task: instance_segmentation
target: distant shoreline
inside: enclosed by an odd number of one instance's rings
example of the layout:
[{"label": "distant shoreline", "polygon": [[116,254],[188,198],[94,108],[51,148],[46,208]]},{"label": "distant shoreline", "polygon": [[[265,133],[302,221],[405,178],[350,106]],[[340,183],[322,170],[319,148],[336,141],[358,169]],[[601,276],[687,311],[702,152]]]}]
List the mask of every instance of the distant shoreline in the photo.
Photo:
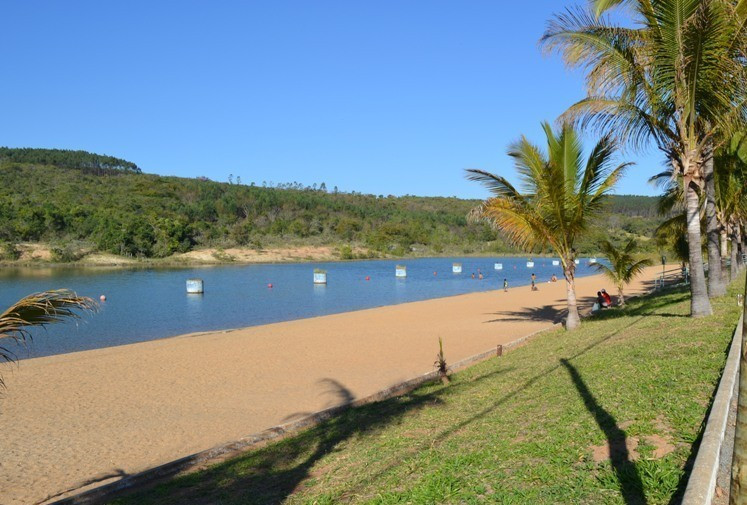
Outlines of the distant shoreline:
[{"label": "distant shoreline", "polygon": [[292,248],[269,248],[265,249],[237,248],[222,249],[218,248],[205,248],[163,258],[130,258],[111,254],[94,252],[87,254],[80,260],[68,262],[56,262],[51,259],[49,252],[49,246],[40,244],[22,244],[31,251],[28,257],[13,261],[0,261],[0,268],[6,269],[21,268],[93,268],[126,269],[149,268],[189,268],[234,265],[304,263],[326,262],[324,263],[388,260],[403,260],[437,258],[462,257],[484,258],[491,257],[522,258],[550,258],[556,256],[551,254],[494,253],[489,252],[467,253],[452,251],[436,254],[431,253],[400,256],[391,255],[363,256],[347,259],[342,259],[337,252],[338,246],[300,246]]}]

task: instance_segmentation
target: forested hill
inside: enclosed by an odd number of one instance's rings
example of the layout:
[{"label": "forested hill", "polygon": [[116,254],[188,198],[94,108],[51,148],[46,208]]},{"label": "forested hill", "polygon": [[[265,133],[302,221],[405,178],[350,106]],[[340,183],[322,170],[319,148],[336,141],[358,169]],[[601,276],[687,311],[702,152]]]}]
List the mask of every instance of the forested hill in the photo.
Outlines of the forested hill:
[{"label": "forested hill", "polygon": [[7,162],[26,163],[76,169],[100,175],[116,173],[118,171],[137,173],[141,172],[140,168],[134,163],[110,156],[95,154],[79,150],[75,151],[71,150],[24,148],[16,148],[0,147],[0,162]]},{"label": "forested hill", "polygon": [[[39,242],[52,244],[59,250],[91,249],[121,255],[143,257],[163,257],[201,247],[242,247],[263,248],[296,245],[329,245],[339,248],[342,257],[351,257],[351,250],[366,251],[372,256],[421,254],[496,253],[514,252],[487,225],[467,223],[466,214],[479,202],[458,198],[368,195],[330,191],[324,186],[303,187],[297,184],[270,187],[210,181],[204,178],[192,179],[143,174],[134,163],[78,151],[0,149],[0,241],[6,254],[16,242]],[[582,252],[594,252],[600,238],[649,237],[660,220],[656,215],[656,198],[617,196],[611,198],[608,211],[599,217],[597,231],[593,231],[579,247]],[[75,257],[73,253],[61,257]]]}]

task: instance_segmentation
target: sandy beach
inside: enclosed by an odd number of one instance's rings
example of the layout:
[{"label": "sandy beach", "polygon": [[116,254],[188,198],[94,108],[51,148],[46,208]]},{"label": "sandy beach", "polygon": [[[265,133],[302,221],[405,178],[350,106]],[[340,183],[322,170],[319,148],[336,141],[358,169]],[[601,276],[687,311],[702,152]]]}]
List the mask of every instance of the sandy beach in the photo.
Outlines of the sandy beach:
[{"label": "sandy beach", "polygon": [[[537,293],[524,286],[504,291],[483,292],[235,330],[183,336],[135,344],[21,361],[20,366],[1,369],[8,386],[0,401],[0,504],[36,504],[92,480],[132,473],[236,439],[286,421],[299,414],[312,412],[340,403],[348,395],[359,398],[431,370],[441,336],[447,361],[454,362],[551,325],[564,306],[565,282],[540,284]],[[582,308],[590,308],[590,299],[601,286],[614,293],[611,284],[597,275],[576,280]],[[651,266],[627,291],[628,295],[641,292],[662,269]]]}]

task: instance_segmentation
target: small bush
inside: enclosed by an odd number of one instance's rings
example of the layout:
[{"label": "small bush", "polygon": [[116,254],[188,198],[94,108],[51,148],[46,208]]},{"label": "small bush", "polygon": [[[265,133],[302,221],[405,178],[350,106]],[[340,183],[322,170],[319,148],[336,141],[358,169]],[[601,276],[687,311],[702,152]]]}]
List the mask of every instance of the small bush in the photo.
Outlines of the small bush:
[{"label": "small bush", "polygon": [[78,261],[83,256],[80,251],[73,247],[69,245],[61,246],[52,247],[50,252],[52,261],[58,263],[66,263]]},{"label": "small bush", "polygon": [[5,242],[0,247],[0,259],[6,261],[14,261],[19,259],[21,255],[21,251],[16,247],[16,245],[10,242]]},{"label": "small bush", "polygon": [[354,259],[355,257],[352,248],[348,245],[344,245],[339,248],[339,254],[341,259],[346,260]]}]

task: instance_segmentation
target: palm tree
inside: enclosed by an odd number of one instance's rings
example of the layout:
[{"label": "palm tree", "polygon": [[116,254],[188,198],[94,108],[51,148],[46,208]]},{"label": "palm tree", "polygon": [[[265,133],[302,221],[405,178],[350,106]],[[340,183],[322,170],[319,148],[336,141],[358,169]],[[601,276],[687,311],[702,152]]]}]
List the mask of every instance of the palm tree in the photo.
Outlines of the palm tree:
[{"label": "palm tree", "polygon": [[635,239],[631,239],[621,250],[606,240],[600,243],[600,250],[609,261],[610,267],[601,263],[595,263],[594,267],[610,279],[616,285],[618,292],[618,302],[620,306],[625,306],[625,301],[623,289],[628,284],[648,266],[652,264],[651,259],[636,259],[634,252],[637,246]]},{"label": "palm tree", "polygon": [[[0,339],[9,339],[20,344],[26,344],[31,337],[28,327],[43,327],[48,324],[60,322],[67,319],[76,319],[80,317],[76,310],[95,312],[98,306],[94,300],[86,297],[79,297],[71,290],[51,290],[26,296],[0,314]],[[7,346],[1,345],[0,350],[0,361],[14,362],[16,356]],[[0,387],[5,385],[0,375]]]},{"label": "palm tree", "polygon": [[[652,140],[666,157],[674,172],[682,178],[688,242],[699,246],[689,248],[689,262],[691,270],[691,316],[698,317],[712,313],[707,291],[702,258],[699,198],[706,183],[714,184],[705,177],[704,168],[726,132],[731,131],[744,118],[745,72],[741,59],[745,53],[745,20],[747,16],[747,0],[732,2],[728,0],[592,0],[589,9],[570,10],[552,20],[542,39],[545,49],[560,51],[567,65],[586,69],[587,97],[570,107],[564,117],[583,126],[591,126],[604,134],[613,131],[623,141],[637,148]],[[623,3],[633,19],[623,24],[614,24],[604,13]]]},{"label": "palm tree", "polygon": [[560,258],[566,280],[568,313],[566,329],[575,329],[580,323],[575,290],[575,256],[574,243],[589,227],[589,220],[600,211],[605,197],[619,179],[628,163],[613,167],[611,160],[617,146],[609,136],[601,137],[584,163],[581,143],[575,130],[565,123],[557,134],[547,122],[543,127],[547,142],[547,153],[523,137],[509,147],[508,153],[513,159],[522,184],[520,192],[503,177],[480,170],[467,170],[469,179],[482,183],[494,195],[471,212],[471,219],[485,220],[505,236],[510,243],[528,252],[550,246]]}]

